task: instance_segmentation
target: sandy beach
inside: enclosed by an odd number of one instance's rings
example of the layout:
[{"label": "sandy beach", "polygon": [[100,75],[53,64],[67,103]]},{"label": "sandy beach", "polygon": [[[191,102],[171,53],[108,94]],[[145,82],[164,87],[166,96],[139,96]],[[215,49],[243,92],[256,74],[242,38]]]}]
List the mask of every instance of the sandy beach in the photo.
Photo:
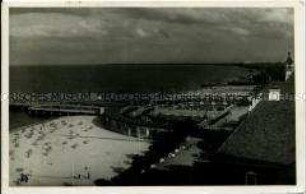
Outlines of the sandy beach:
[{"label": "sandy beach", "polygon": [[[10,185],[34,186],[87,185],[94,185],[95,179],[109,179],[118,174],[118,171],[126,169],[130,166],[131,159],[127,155],[136,154],[143,154],[149,147],[149,142],[143,141],[133,137],[130,137],[100,128],[93,123],[94,116],[72,116],[68,117],[63,117],[42,123],[21,128],[10,133],[10,149],[9,153],[10,157]],[[21,174],[26,174],[28,181],[20,181]]]}]

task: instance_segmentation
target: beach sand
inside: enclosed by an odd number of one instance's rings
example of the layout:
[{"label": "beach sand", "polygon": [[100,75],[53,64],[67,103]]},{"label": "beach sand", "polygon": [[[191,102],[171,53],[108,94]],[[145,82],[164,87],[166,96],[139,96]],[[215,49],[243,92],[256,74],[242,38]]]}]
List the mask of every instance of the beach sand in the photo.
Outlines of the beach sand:
[{"label": "beach sand", "polygon": [[[143,154],[148,148],[151,143],[103,129],[93,124],[94,116],[71,116],[69,117],[62,117],[43,123],[21,128],[10,133],[10,165],[9,169],[10,181],[10,185],[35,186],[87,185],[94,185],[95,179],[109,179],[111,178],[130,166],[131,158],[127,155],[136,154]],[[28,182],[23,181],[18,183],[22,173],[28,175]]]}]

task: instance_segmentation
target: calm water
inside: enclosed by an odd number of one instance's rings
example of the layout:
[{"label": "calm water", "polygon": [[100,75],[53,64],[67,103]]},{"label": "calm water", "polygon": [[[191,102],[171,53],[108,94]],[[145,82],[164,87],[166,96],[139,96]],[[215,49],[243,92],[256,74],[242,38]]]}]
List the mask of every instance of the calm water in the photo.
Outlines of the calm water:
[{"label": "calm water", "polygon": [[247,69],[235,66],[225,65],[227,66],[197,65],[86,65],[80,65],[76,66],[70,65],[65,66],[25,66],[27,67],[18,66],[10,67],[10,92],[84,92],[88,91],[95,92],[101,92],[110,91],[115,92],[122,91],[126,92],[145,91],[185,90],[198,88],[203,84],[210,82],[222,82],[232,80],[246,75]]},{"label": "calm water", "polygon": [[37,123],[40,123],[49,119],[53,119],[51,117],[49,118],[43,117],[45,118],[39,117],[35,117],[27,115],[25,112],[21,111],[13,110],[15,111],[11,110],[9,112],[9,130],[12,131],[16,130],[19,127],[25,126]]},{"label": "calm water", "polygon": [[[18,66],[10,67],[10,92],[100,92],[120,92],[141,92],[162,91],[198,89],[203,84],[210,82],[222,82],[232,80],[246,75],[247,69],[235,66],[189,65],[98,65],[76,66],[70,65],[68,66]],[[22,111],[14,110],[10,110],[10,129],[31,124],[45,120],[47,118],[36,118],[30,117]]]}]

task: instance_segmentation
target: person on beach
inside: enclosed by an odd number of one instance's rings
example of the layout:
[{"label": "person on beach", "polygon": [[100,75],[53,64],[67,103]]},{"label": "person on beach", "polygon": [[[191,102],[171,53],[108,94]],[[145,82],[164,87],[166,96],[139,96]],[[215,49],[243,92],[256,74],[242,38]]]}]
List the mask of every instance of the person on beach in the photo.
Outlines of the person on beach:
[{"label": "person on beach", "polygon": [[21,172],[20,177],[17,182],[20,183],[18,184],[25,182],[23,183],[27,183],[29,180],[28,175],[27,175],[23,173],[22,174]]}]

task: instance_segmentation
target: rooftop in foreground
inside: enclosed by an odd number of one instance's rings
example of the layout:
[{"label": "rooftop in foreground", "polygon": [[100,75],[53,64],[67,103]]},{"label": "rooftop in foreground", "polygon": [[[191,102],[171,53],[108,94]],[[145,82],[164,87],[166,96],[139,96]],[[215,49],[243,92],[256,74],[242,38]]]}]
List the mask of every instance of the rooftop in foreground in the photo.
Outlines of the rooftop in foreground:
[{"label": "rooftop in foreground", "polygon": [[[261,164],[265,162],[283,165],[287,165],[294,164],[295,160],[295,104],[293,100],[270,101],[264,100],[259,103],[246,119],[229,137],[222,145],[217,152],[216,158],[223,156],[227,157],[226,162],[231,162],[230,158],[235,159],[234,161],[251,161],[249,160],[260,162]],[[293,78],[284,83],[273,84],[273,88],[277,87],[280,89],[282,94],[292,94],[294,91],[294,83]]]}]

